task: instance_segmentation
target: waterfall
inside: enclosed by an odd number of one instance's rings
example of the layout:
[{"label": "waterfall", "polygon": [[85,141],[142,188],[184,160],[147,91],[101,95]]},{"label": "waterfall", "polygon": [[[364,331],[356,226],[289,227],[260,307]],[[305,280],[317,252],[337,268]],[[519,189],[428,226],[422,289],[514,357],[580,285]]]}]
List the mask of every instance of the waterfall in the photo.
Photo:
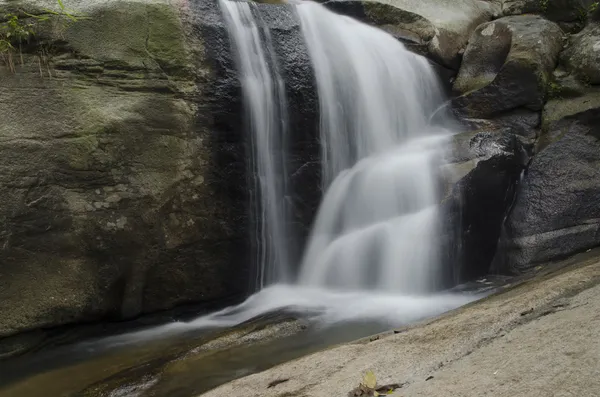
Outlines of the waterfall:
[{"label": "waterfall", "polygon": [[278,70],[269,30],[260,21],[260,14],[254,12],[256,3],[220,0],[220,6],[224,16],[233,48],[244,98],[244,103],[251,141],[250,169],[255,183],[251,200],[251,206],[255,223],[254,231],[257,271],[256,289],[260,289],[270,282],[288,280],[290,276],[288,271],[289,261],[287,222],[289,217],[285,199],[287,181],[285,140],[287,129],[287,107],[284,82]]},{"label": "waterfall", "polygon": [[446,123],[440,112],[443,96],[434,72],[425,59],[410,52],[390,35],[349,18],[334,14],[321,5],[306,1],[293,1],[313,65],[320,102],[323,188],[326,192],[317,215],[301,265],[297,283],[291,285],[284,277],[289,260],[286,245],[286,209],[283,204],[287,173],[285,166],[286,103],[283,83],[277,69],[268,28],[264,29],[255,3],[220,0],[237,60],[252,140],[253,156],[260,192],[260,231],[262,282],[281,282],[262,289],[240,304],[187,322],[177,322],[115,338],[112,343],[125,343],[203,328],[229,327],[265,314],[290,309],[319,324],[327,325],[363,321],[382,324],[384,329],[409,323],[450,310],[478,298],[474,295],[436,291],[437,275],[441,264],[438,247],[440,215],[437,172],[444,156],[443,148],[449,133],[440,125],[432,125],[431,120]]},{"label": "waterfall", "polygon": [[[298,278],[301,284],[313,286],[331,286],[354,290],[376,288],[390,291],[423,293],[435,289],[437,268],[440,262],[436,242],[439,218],[436,172],[442,153],[443,131],[430,125],[429,120],[442,102],[443,96],[435,74],[426,59],[410,52],[391,35],[347,17],[340,16],[313,2],[296,2],[296,8],[301,24],[302,33],[310,55],[317,83],[321,118],[320,126],[323,187],[326,193],[318,213],[301,266]],[[287,108],[284,83],[278,69],[269,31],[262,22],[255,3],[220,0],[236,56],[251,140],[251,169],[257,183],[252,200],[256,222],[256,237],[258,273],[257,287],[262,288],[266,283],[290,281],[286,199],[287,181],[286,160]]]},{"label": "waterfall", "polygon": [[437,268],[440,264],[436,241],[439,219],[436,171],[443,154],[441,150],[445,130],[429,125],[430,117],[442,103],[443,97],[436,75],[425,59],[410,52],[392,36],[382,31],[329,11],[324,6],[311,2],[299,2],[297,6],[303,33],[314,66],[320,102],[323,185],[327,190],[319,211],[301,267],[300,282],[307,285],[336,287],[354,290],[373,288],[402,293],[425,293],[435,289]]}]

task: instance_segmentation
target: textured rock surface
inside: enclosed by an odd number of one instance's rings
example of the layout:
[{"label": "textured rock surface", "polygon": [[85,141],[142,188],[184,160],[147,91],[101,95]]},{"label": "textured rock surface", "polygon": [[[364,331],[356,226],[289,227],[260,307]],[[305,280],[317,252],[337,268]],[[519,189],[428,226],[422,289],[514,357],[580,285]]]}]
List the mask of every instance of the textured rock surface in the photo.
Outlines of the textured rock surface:
[{"label": "textured rock surface", "polygon": [[461,96],[454,100],[454,106],[467,116],[488,118],[521,108],[533,111],[540,111],[544,104],[548,82],[557,62],[559,53],[563,46],[562,31],[556,24],[537,16],[525,15],[524,16],[506,17],[483,24],[476,29],[470,40],[453,89]]},{"label": "textured rock surface", "polygon": [[600,22],[595,21],[589,23],[579,34],[571,36],[569,45],[561,55],[561,64],[564,65],[565,69],[587,84],[600,84]]},{"label": "textured rock surface", "polygon": [[290,193],[289,197],[292,215],[291,224],[288,229],[293,233],[290,243],[292,263],[300,263],[304,241],[308,235],[322,196],[320,174],[321,170],[319,132],[319,105],[311,61],[302,35],[297,17],[294,9],[288,5],[265,5],[258,5],[262,20],[271,28],[272,38],[281,73],[286,85],[289,121],[288,140],[288,165]]},{"label": "textured rock surface", "polygon": [[479,0],[385,0],[369,1],[339,0],[325,3],[328,7],[338,12],[352,16],[362,21],[382,28],[405,42],[413,51],[426,55],[436,62],[448,68],[458,69],[461,53],[464,49],[471,34],[478,25],[491,19],[499,14],[500,8],[492,3]]},{"label": "textured rock surface", "polygon": [[525,175],[522,186],[517,195],[514,206],[507,220],[494,265],[495,269],[522,272],[541,262],[558,259],[597,246],[600,242],[600,169],[598,165],[600,158],[600,93],[596,92],[577,99],[564,99],[549,102],[545,109],[544,124],[547,131],[546,145],[533,159]]},{"label": "textured rock surface", "polygon": [[[248,208],[249,191],[255,186],[248,176],[249,136],[245,135],[241,89],[222,15],[216,1],[83,1],[70,4],[76,14],[88,17],[67,26],[52,23],[38,26],[37,40],[25,48],[13,74],[5,64],[0,69],[0,114],[4,115],[0,129],[0,199],[0,338],[29,330],[77,322],[127,318],[187,303],[227,303],[248,293],[253,276],[250,230],[254,230]],[[317,104],[310,63],[291,5],[254,5],[271,31],[277,59],[286,83],[290,113],[290,173],[294,190],[290,198],[296,239],[301,246],[320,198]],[[41,13],[40,6],[54,7],[54,1],[30,2],[5,4],[0,11]],[[11,340],[10,345],[22,345],[24,338]],[[47,58],[38,58],[41,49],[49,51]]]},{"label": "textured rock surface", "polygon": [[[245,253],[245,167],[232,154],[243,150],[238,138],[218,134],[220,98],[211,94],[214,83],[213,67],[206,56],[202,33],[192,31],[184,13],[175,2],[126,2],[78,3],[76,11],[90,17],[59,30],[41,27],[37,38],[40,45],[24,49],[23,66],[18,61],[15,74],[3,65],[0,69],[0,115],[0,203],[0,337],[32,329],[76,322],[126,318],[188,302],[211,302],[246,293],[247,264],[237,257]],[[46,45],[49,52],[48,60],[39,61],[38,53]],[[19,3],[33,13],[39,3]]]},{"label": "textured rock surface", "polygon": [[585,20],[586,15],[595,0],[503,0],[502,11],[504,15],[516,15],[533,13],[540,14],[549,19],[556,22],[561,22],[561,25],[567,28],[580,27]]},{"label": "textured rock surface", "polygon": [[505,131],[484,131],[458,134],[453,137],[452,150],[448,159],[449,163],[445,170],[451,189],[442,204],[448,219],[443,223],[449,227],[445,235],[450,236],[447,250],[449,257],[445,262],[455,264],[451,279],[455,282],[461,282],[487,273],[493,259],[505,214],[513,200],[515,189],[521,173],[528,161],[528,156],[516,136]]}]

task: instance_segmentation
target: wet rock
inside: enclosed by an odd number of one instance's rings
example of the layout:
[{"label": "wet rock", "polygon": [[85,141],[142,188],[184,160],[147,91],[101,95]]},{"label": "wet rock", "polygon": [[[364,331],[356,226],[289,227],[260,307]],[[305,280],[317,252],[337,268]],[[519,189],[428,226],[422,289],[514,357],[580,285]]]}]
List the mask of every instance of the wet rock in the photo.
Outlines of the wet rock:
[{"label": "wet rock", "polygon": [[532,268],[542,262],[556,260],[593,247],[600,243],[600,210],[597,204],[600,199],[600,171],[597,165],[600,158],[600,92],[596,91],[576,99],[558,99],[549,102],[544,111],[545,136],[539,152],[533,159],[526,173],[505,226],[493,267],[501,271],[522,272]]},{"label": "wet rock", "polygon": [[319,137],[319,105],[312,64],[294,7],[288,4],[275,5],[271,4],[263,4],[258,7],[262,20],[270,27],[273,44],[282,77],[285,83],[289,122],[287,144],[287,164],[290,193],[288,199],[292,219],[288,229],[292,235],[289,244],[291,252],[292,263],[300,263],[303,247],[322,197],[321,184],[321,149]]},{"label": "wet rock", "polygon": [[558,55],[563,45],[563,35],[561,29],[554,23],[533,15],[506,17],[480,25],[472,35],[454,85],[454,91],[460,96],[453,101],[454,106],[463,116],[478,118],[492,118],[522,108],[536,112],[541,110],[545,101],[547,86],[558,59]]},{"label": "wet rock", "polygon": [[476,131],[459,134],[453,137],[452,148],[448,158],[449,164],[445,169],[448,186],[447,194],[441,205],[447,217],[444,223],[447,227],[445,232],[447,248],[448,263],[456,263],[456,267],[446,269],[445,278],[455,283],[481,276],[488,272],[493,258],[505,215],[513,200],[515,189],[519,181],[521,173],[528,161],[528,156],[520,141],[515,135],[505,131]]},{"label": "wet rock", "polygon": [[[49,63],[40,70],[35,44],[23,50],[24,63],[12,74],[5,65],[0,65],[0,113],[4,116],[0,128],[0,199],[0,337],[72,323],[119,320],[191,303],[207,305],[231,304],[248,294],[253,273],[251,231],[255,229],[247,205],[254,186],[248,164],[251,140],[247,133],[239,79],[223,17],[216,1],[177,2],[127,1],[118,4],[89,1],[74,3],[75,12],[89,16],[60,30],[41,29],[36,39],[53,47]],[[288,166],[295,189],[289,196],[297,255],[322,195],[320,191],[317,101],[312,71],[293,6],[284,4],[254,5],[272,34],[277,59],[286,83],[290,118]],[[36,14],[48,2],[26,1],[19,4],[26,12]],[[0,11],[15,11],[14,4],[0,6]]]}]

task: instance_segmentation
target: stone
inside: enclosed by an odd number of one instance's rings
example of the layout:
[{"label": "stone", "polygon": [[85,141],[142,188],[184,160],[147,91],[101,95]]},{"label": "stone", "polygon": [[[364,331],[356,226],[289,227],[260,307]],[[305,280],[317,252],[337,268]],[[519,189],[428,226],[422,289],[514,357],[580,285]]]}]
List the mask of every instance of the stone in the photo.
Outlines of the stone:
[{"label": "stone", "polygon": [[549,20],[560,23],[563,28],[579,30],[585,21],[586,16],[590,7],[594,4],[595,0],[504,0],[502,8],[503,15],[507,16],[525,14],[541,14]]},{"label": "stone", "polygon": [[[578,396],[594,396],[600,387],[600,380],[596,375],[597,368],[594,364],[600,354],[600,346],[596,342],[600,334],[600,320],[597,314],[600,310],[600,266],[596,252],[595,256],[568,269],[515,286],[437,318],[406,327],[401,334],[387,334],[375,343],[350,343],[323,350],[223,385],[202,395],[206,397],[236,396],[253,397],[308,396],[314,397],[343,396],[357,384],[365,371],[372,370],[379,379],[400,379],[409,381],[395,395],[415,397],[480,397],[485,395],[522,397],[547,395],[549,384],[555,396],[564,396],[574,393]],[[292,377],[280,390],[264,388],[270,380],[282,377]],[[562,310],[547,311],[557,302],[566,298],[569,304]],[[519,313],[532,308],[535,312],[531,319],[524,321]],[[424,381],[428,375],[436,376],[431,381]]]},{"label": "stone", "polygon": [[591,21],[580,33],[571,36],[567,47],[561,55],[560,60],[566,71],[577,77],[577,79],[588,85],[600,84],[600,22]]},{"label": "stone", "polygon": [[[105,2],[73,2],[74,14],[88,16],[66,26],[38,25],[37,41],[51,50],[47,57],[39,55],[43,47],[33,45],[23,48],[23,63],[17,60],[14,73],[4,64],[0,64],[0,155],[0,338],[73,323],[124,319],[189,303],[212,304],[242,299],[247,293],[250,268],[248,264],[244,146],[234,115],[242,113],[226,94],[236,90],[234,79],[217,81],[218,69],[206,50],[207,40],[222,40],[224,34],[210,36],[183,2],[157,1],[151,2],[135,1]],[[54,2],[23,1],[17,6],[30,13],[40,13],[42,6],[54,7]],[[1,4],[0,15],[16,6]]]},{"label": "stone", "polygon": [[563,35],[561,29],[554,23],[534,15],[506,17],[480,25],[473,34],[470,40],[454,85],[454,90],[458,96],[452,103],[459,113],[467,117],[482,118],[490,118],[522,108],[535,112],[540,111],[544,105],[548,82],[555,67],[563,44]]},{"label": "stone", "polygon": [[600,92],[596,91],[576,99],[559,99],[548,102],[544,111],[545,142],[533,159],[524,177],[505,225],[494,262],[494,269],[505,272],[522,273],[543,262],[556,260],[596,246],[600,243],[600,208],[598,204],[600,197],[600,170],[597,165],[600,160]]},{"label": "stone", "polygon": [[[256,228],[247,207],[254,187],[247,159],[252,139],[246,132],[240,82],[221,10],[216,1],[158,0],[130,0],[115,2],[87,0],[72,3],[73,14],[87,16],[67,25],[50,23],[36,25],[36,42],[23,49],[23,64],[17,61],[14,73],[4,64],[0,65],[0,112],[3,116],[0,132],[0,322],[0,354],[23,351],[40,338],[20,338],[60,326],[80,323],[127,319],[192,303],[200,310],[236,303],[253,291],[255,239],[251,235]],[[319,168],[318,105],[310,63],[292,4],[254,4],[269,29],[284,80],[290,112],[288,167],[294,188],[289,197],[295,250],[297,257],[321,197]],[[38,14],[57,5],[49,0],[1,4],[0,15],[8,12]],[[41,45],[52,47],[52,53],[40,57]]]},{"label": "stone", "polygon": [[465,48],[471,34],[477,26],[499,15],[500,10],[497,5],[479,0],[365,0],[358,1],[352,0],[324,1],[326,6],[337,12],[354,17],[364,22],[378,27],[390,33],[404,42],[409,49],[426,56],[446,68],[453,70],[457,70],[460,64],[461,52]]},{"label": "stone", "polygon": [[458,134],[453,137],[444,172],[447,183],[446,195],[442,202],[445,219],[443,223],[446,227],[444,234],[447,257],[444,263],[452,263],[455,267],[445,269],[445,279],[450,281],[449,286],[487,274],[493,259],[503,220],[512,201],[521,174],[529,158],[519,139],[515,135],[505,131],[474,131]]}]

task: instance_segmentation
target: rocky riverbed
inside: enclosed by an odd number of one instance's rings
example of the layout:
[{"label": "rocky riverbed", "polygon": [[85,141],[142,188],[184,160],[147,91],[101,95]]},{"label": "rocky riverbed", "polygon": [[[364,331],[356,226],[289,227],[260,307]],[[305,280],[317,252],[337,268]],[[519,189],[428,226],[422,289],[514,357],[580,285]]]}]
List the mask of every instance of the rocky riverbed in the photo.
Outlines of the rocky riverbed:
[{"label": "rocky riverbed", "polygon": [[357,387],[366,371],[373,371],[380,385],[391,384],[402,385],[395,391],[394,396],[512,396],[596,396],[600,386],[600,263],[592,252],[565,263],[574,265],[546,273],[544,265],[537,269],[537,277],[507,290],[428,322],[316,353],[257,374],[231,382],[203,395],[207,397],[229,395],[240,396],[307,397],[344,396]]}]

